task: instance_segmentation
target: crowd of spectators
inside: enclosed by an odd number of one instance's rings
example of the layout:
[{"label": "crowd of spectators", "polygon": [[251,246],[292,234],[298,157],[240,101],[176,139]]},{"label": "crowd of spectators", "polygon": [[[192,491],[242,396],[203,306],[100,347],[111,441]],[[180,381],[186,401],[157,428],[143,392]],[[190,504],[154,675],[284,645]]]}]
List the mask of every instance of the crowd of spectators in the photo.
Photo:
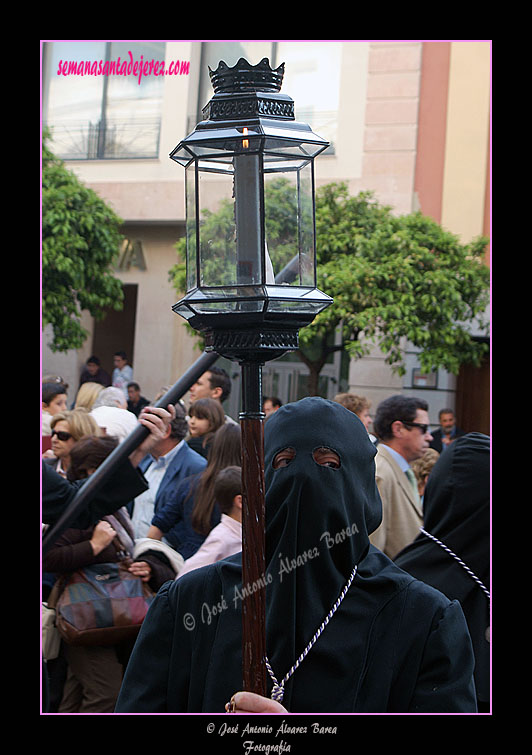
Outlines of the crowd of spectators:
[{"label": "crowd of spectators", "polygon": [[[77,521],[63,531],[43,558],[42,571],[43,602],[55,596],[67,576],[89,565],[116,562],[126,556],[130,572],[148,585],[155,596],[169,581],[178,583],[193,572],[239,554],[242,547],[242,455],[240,426],[222,408],[232,388],[227,372],[213,366],[190,388],[188,407],[180,400],[172,409],[172,415],[150,440],[149,451],[136,459],[135,468],[143,483],[139,491],[90,521]],[[442,507],[434,506],[448,481],[440,470],[460,465],[460,454],[469,453],[469,475],[482,478],[477,487],[482,490],[486,480],[486,436],[461,431],[444,410],[439,451],[434,450],[426,401],[398,394],[381,401],[373,418],[367,398],[350,393],[340,393],[330,402],[342,428],[347,412],[351,418],[344,426],[360,431],[370,445],[380,516],[374,527],[368,529],[368,545],[389,560],[441,590],[451,601],[462,596],[460,579],[449,576],[450,562],[440,565],[446,579],[438,582],[437,573],[427,565],[433,555],[438,564],[441,556],[432,534],[424,531],[428,509],[435,532],[440,532],[438,516],[445,519]],[[68,409],[68,386],[60,376],[45,375],[42,382],[42,455],[46,473],[46,491],[61,489],[58,480],[79,487],[150,413],[154,404],[166,391],[165,386],[152,401],[145,397],[124,352],[115,353],[112,377],[103,369],[96,355],[87,360]],[[73,646],[64,637],[57,657],[46,660],[49,690],[46,713],[109,713],[115,710],[135,640],[108,646]],[[478,665],[475,673],[477,710],[489,709],[486,681],[486,644],[489,640],[489,607],[467,593],[466,616]],[[266,427],[283,426],[273,417],[287,417],[300,402],[284,405],[277,396],[265,397],[263,407]],[[449,539],[462,546],[456,560],[464,559],[470,547],[466,536],[455,537],[461,526],[458,512]],[[475,563],[487,594],[489,553],[487,546]],[[334,467],[338,454],[331,444],[328,463],[315,457],[318,464]],[[289,466],[294,457],[287,447],[278,466]],[[488,493],[476,496],[485,518]],[[414,560],[420,540],[422,561],[417,576]],[[485,618],[486,637],[479,640],[478,631]],[[342,437],[337,446],[349,448],[349,438]],[[327,488],[323,488],[323,506],[327,506]],[[311,429],[319,439],[320,425]],[[261,704],[247,699],[244,706]],[[43,514],[44,526],[52,524]]]}]

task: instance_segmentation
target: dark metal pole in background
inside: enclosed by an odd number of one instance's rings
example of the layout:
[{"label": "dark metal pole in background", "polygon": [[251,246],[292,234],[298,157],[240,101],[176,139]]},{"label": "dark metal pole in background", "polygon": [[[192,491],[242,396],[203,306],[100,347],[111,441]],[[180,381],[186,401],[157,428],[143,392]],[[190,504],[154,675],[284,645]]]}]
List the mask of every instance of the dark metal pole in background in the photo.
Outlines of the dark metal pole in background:
[{"label": "dark metal pole in background", "polygon": [[242,440],[242,584],[243,595],[242,616],[243,684],[245,690],[266,696],[266,667],[265,610],[266,598],[265,575],[265,498],[263,424],[265,415],[262,410],[262,363],[252,362],[241,362],[242,374],[242,411],[239,416],[241,422]]},{"label": "dark metal pole in background", "polygon": [[[148,429],[139,424],[104,461],[82,486],[63,514],[58,520],[43,536],[42,552],[43,556],[62,533],[97,493],[119,464],[131,455],[145,439],[149,433]],[[219,357],[216,352],[202,353],[202,355],[163,396],[154,406],[158,408],[166,408],[170,404],[176,404],[186,393],[202,374],[210,368]]]}]

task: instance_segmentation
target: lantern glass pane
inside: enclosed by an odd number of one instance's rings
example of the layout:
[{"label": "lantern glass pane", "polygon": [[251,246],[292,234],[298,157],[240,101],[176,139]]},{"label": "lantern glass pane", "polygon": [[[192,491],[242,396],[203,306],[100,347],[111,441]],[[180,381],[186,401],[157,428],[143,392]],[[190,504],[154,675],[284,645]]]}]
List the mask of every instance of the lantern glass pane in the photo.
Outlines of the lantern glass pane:
[{"label": "lantern glass pane", "polygon": [[268,302],[267,311],[274,313],[309,313],[318,314],[324,307],[324,303],[308,301],[303,299],[294,301],[282,299],[284,300],[273,300]]},{"label": "lantern glass pane", "polygon": [[293,155],[304,155],[308,157],[315,157],[329,145],[321,136],[313,133],[309,128],[299,130],[296,128],[280,127],[276,128],[268,125],[264,127],[264,151],[283,152]]},{"label": "lantern glass pane", "polygon": [[[264,301],[259,301],[255,302],[251,301],[240,301],[237,297],[236,299],[211,302],[205,302],[201,304],[194,303],[194,310],[199,314],[214,314],[218,313],[222,314],[242,312],[261,312],[264,308]],[[238,297],[238,293],[235,295]]]},{"label": "lantern glass pane", "polygon": [[316,286],[315,245],[314,206],[313,178],[312,164],[308,163],[298,172],[299,184],[299,212],[300,254],[302,259],[301,272],[301,286]]},{"label": "lantern glass pane", "polygon": [[253,153],[232,156],[232,163],[227,163],[227,155],[220,159],[199,160],[198,165],[198,178],[200,266],[199,286],[211,286],[251,285],[261,283],[262,262],[260,253],[262,232],[261,215],[261,186],[260,155]]},{"label": "lantern glass pane", "polygon": [[185,174],[186,210],[186,232],[187,254],[187,291],[197,286],[197,270],[196,257],[197,249],[196,216],[196,189],[195,164],[193,163],[186,169]]},{"label": "lantern glass pane", "polygon": [[179,147],[179,145],[170,155],[171,159],[175,161],[186,168],[190,162],[194,158],[191,152],[183,146]]},{"label": "lantern glass pane", "polygon": [[212,131],[199,129],[188,136],[184,143],[191,154],[199,158],[212,155],[215,159],[231,160],[231,152],[239,153],[247,151],[257,151],[262,147],[263,139],[251,125],[231,128],[218,128]]},{"label": "lantern glass pane", "polygon": [[192,318],[195,313],[185,304],[181,304],[179,303],[173,307],[173,311],[175,312],[187,320]]},{"label": "lantern glass pane", "polygon": [[233,188],[233,178],[231,174],[214,174],[208,171],[202,170],[201,165],[198,171],[199,215],[199,286],[214,286],[233,285],[236,281],[236,250],[235,241],[236,231],[234,215]]},{"label": "lantern glass pane", "polygon": [[284,164],[284,172],[265,173],[264,200],[265,206],[266,252],[266,283],[276,283],[281,285],[306,286],[315,287],[314,223],[312,181],[312,167],[309,162],[301,168],[298,161],[287,160]]}]

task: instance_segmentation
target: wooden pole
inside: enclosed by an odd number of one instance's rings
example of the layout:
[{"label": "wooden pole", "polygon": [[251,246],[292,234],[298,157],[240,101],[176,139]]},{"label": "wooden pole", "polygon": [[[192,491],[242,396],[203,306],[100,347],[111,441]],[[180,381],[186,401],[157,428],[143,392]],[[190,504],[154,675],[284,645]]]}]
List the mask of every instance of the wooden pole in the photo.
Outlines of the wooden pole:
[{"label": "wooden pole", "polygon": [[242,593],[242,631],[243,689],[266,697],[266,675],[265,610],[266,600],[265,577],[265,510],[264,455],[261,371],[262,365],[255,362],[242,363],[242,411],[240,415],[242,438]]}]

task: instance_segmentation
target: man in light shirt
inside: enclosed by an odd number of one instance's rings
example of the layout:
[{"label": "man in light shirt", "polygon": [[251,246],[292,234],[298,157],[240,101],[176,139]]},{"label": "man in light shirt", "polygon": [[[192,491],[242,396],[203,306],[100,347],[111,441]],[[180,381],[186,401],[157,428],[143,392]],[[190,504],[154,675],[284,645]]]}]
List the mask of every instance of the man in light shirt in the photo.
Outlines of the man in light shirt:
[{"label": "man in light shirt", "polygon": [[241,551],[242,545],[242,523],[241,467],[231,466],[220,471],[216,478],[214,488],[214,495],[222,513],[220,523],[214,527],[196,553],[185,561],[184,565],[177,576],[177,580],[184,574],[198,568],[218,561]]},{"label": "man in light shirt", "polygon": [[128,400],[127,384],[133,380],[133,370],[127,361],[127,356],[125,352],[121,351],[115,353],[113,358],[114,364],[114,369],[112,375],[112,385],[120,389],[124,394],[126,401]]},{"label": "man in light shirt", "polygon": [[379,404],[373,424],[373,428],[379,440],[375,461],[376,467],[376,480],[382,502],[383,512],[382,523],[370,536],[370,541],[392,559],[407,545],[416,538],[423,523],[422,509],[414,473],[409,466],[411,462],[421,457],[429,446],[432,436],[429,431],[428,405],[424,400],[399,394],[390,397]]}]

